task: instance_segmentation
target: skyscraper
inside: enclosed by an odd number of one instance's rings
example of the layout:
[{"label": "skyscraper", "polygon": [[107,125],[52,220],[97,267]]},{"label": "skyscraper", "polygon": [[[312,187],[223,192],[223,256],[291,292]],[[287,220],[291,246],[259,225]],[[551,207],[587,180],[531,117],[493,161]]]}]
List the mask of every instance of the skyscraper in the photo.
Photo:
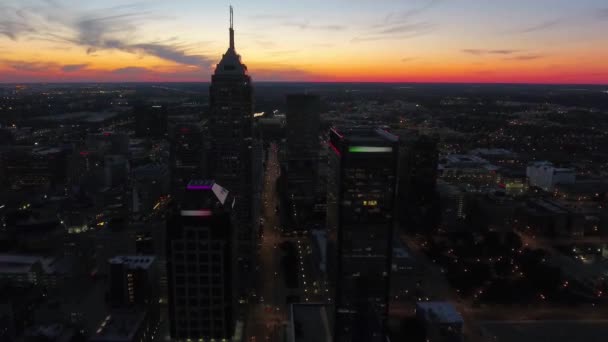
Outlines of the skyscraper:
[{"label": "skyscraper", "polygon": [[333,153],[330,162],[330,178],[328,182],[328,218],[330,234],[335,241],[336,248],[335,297],[335,342],[356,341],[384,341],[386,333],[386,319],[388,311],[389,280],[391,267],[394,202],[398,153],[398,138],[381,129],[363,128],[333,129],[331,129],[329,145]]},{"label": "skyscraper", "polygon": [[[228,49],[217,66],[212,78],[210,89],[210,115],[208,120],[210,140],[210,150],[208,154],[208,165],[211,178],[231,190],[236,200],[234,211],[237,234],[237,248],[239,263],[241,268],[240,275],[246,275],[251,268],[249,264],[254,257],[254,251],[256,236],[253,223],[257,220],[254,205],[256,191],[253,168],[254,166],[253,151],[258,145],[254,140],[253,133],[253,90],[246,66],[242,62],[235,49],[232,8],[230,8],[230,44]],[[244,285],[248,281],[238,281]]]},{"label": "skyscraper", "polygon": [[436,191],[438,159],[438,136],[420,134],[416,131],[401,131],[396,133],[400,139],[399,170],[398,199],[397,207],[399,215],[398,219],[402,228],[410,232],[429,232],[437,225],[439,217],[439,199]]},{"label": "skyscraper", "polygon": [[294,209],[293,213],[296,225],[300,220],[306,220],[307,216],[311,214],[314,202],[318,171],[319,147],[320,105],[320,100],[318,96],[306,94],[289,94],[287,98],[287,113],[286,117],[287,125],[287,184],[288,196]]},{"label": "skyscraper", "polygon": [[200,179],[204,171],[204,150],[203,152],[204,144],[203,134],[200,126],[194,123],[180,123],[173,129],[170,137],[171,141],[170,160],[171,165],[172,193],[177,196],[192,179]]},{"label": "skyscraper", "polygon": [[213,181],[191,181],[187,186],[182,203],[176,208],[167,225],[167,268],[169,284],[169,314],[172,339],[179,341],[194,341],[214,339],[218,340],[231,338],[235,327],[234,305],[235,301],[233,276],[234,272],[234,232],[231,215],[234,199],[228,191]]}]

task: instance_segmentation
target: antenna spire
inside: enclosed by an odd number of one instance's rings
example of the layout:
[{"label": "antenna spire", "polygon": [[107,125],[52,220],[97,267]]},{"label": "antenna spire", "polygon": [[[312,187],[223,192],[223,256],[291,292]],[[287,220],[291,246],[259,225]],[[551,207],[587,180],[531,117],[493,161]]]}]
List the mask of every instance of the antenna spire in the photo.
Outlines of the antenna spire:
[{"label": "antenna spire", "polygon": [[230,4],[230,26],[229,30],[230,36],[230,49],[234,50],[235,47],[234,40],[233,17],[233,8]]}]

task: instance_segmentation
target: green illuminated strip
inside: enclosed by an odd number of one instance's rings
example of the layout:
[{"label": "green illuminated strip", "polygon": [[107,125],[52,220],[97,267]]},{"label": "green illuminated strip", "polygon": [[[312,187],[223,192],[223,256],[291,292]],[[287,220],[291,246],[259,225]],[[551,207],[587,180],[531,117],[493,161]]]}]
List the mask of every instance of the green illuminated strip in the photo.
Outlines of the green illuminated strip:
[{"label": "green illuminated strip", "polygon": [[349,147],[348,151],[352,153],[375,153],[392,152],[392,147],[381,147],[361,146],[352,146],[350,147]]}]

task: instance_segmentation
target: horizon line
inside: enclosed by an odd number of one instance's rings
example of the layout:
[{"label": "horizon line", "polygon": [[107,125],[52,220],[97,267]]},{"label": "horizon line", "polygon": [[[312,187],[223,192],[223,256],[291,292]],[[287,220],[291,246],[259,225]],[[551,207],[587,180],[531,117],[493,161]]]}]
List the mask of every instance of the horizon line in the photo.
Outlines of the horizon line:
[{"label": "horizon line", "polygon": [[[428,85],[536,85],[559,86],[608,86],[608,82],[604,83],[579,83],[575,82],[571,83],[531,82],[480,82],[440,81],[426,82],[404,81],[299,81],[295,80],[283,81],[278,81],[266,80],[262,81],[251,82],[254,84],[268,84],[272,83],[287,84],[388,84],[386,85],[395,84]],[[210,84],[210,81],[69,81],[45,82],[41,81],[23,82],[4,82],[0,81],[0,86],[11,85],[34,85],[45,84],[49,85],[70,84],[158,84]]]}]

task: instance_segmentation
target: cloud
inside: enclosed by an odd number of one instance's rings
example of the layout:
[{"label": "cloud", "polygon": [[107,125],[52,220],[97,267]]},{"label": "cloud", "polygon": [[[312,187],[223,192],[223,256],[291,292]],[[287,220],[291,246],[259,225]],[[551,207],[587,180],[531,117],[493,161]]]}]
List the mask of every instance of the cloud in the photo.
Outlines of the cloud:
[{"label": "cloud", "polygon": [[289,18],[289,15],[283,14],[256,14],[249,16],[250,19],[257,20],[276,20],[285,19]]},{"label": "cloud", "polygon": [[370,27],[370,31],[365,34],[353,38],[350,42],[359,42],[398,39],[407,39],[427,34],[431,32],[435,29],[435,24],[428,21],[417,19],[424,13],[442,2],[444,0],[430,0],[423,5],[418,7],[412,8],[402,11],[397,11],[388,13],[381,22]]},{"label": "cloud", "polygon": [[510,49],[463,49],[462,52],[468,54],[481,57],[484,56],[506,56],[503,60],[522,61],[526,61],[538,59],[545,57],[544,55],[539,54],[525,53],[525,51]]},{"label": "cloud", "polygon": [[260,40],[255,40],[255,43],[263,48],[269,49],[267,48],[272,48],[276,47],[276,43],[274,41],[268,40],[258,39]]},{"label": "cloud", "polygon": [[[23,37],[35,40],[46,40],[77,45],[85,48],[88,55],[103,50],[118,50],[134,54],[152,56],[179,64],[198,66],[211,66],[214,60],[204,55],[190,53],[188,49],[173,39],[154,42],[137,40],[139,26],[146,21],[158,19],[143,9],[144,4],[135,4],[95,10],[94,12],[81,12],[68,8],[60,8],[51,4],[37,8],[21,7],[23,8],[0,7],[0,34],[14,40]],[[103,16],[97,15],[104,12]]]},{"label": "cloud", "polygon": [[0,34],[7,37],[12,40],[17,40],[19,36],[20,36],[26,33],[33,33],[36,31],[31,27],[25,23],[17,22],[10,20],[4,20],[0,21]]},{"label": "cloud", "polygon": [[22,61],[4,60],[3,63],[7,65],[11,68],[18,71],[33,72],[48,71],[46,70],[54,69],[58,66],[54,63],[40,62],[28,62]]},{"label": "cloud", "polygon": [[530,54],[526,55],[522,55],[506,58],[504,59],[506,60],[525,61],[540,59],[545,57],[544,55],[536,54]]},{"label": "cloud", "polygon": [[37,24],[39,24],[39,20],[31,13],[32,11],[16,7],[0,5],[0,36],[4,36],[12,40],[16,41],[22,37],[22,36],[36,34],[38,31]]},{"label": "cloud", "polygon": [[346,29],[346,27],[342,25],[331,24],[329,25],[317,25],[311,24],[308,22],[300,22],[294,21],[296,22],[284,22],[283,25],[286,26],[291,27],[295,27],[304,30],[310,29],[313,30],[339,31],[342,30]]},{"label": "cloud", "polygon": [[597,18],[601,20],[608,20],[608,8],[602,8],[601,10],[600,8],[596,14]]},{"label": "cloud", "polygon": [[[409,9],[402,11],[391,12],[386,15],[384,20],[384,24],[391,23],[397,22],[410,19],[410,18],[418,15],[434,7],[444,0],[431,0],[421,6]],[[382,26],[383,24],[380,24],[376,26]]]},{"label": "cloud", "polygon": [[428,22],[417,22],[415,23],[411,23],[392,25],[373,30],[368,34],[356,37],[351,40],[351,42],[359,42],[383,40],[396,39],[403,39],[412,38],[430,33],[434,30],[435,26]]},{"label": "cloud", "polygon": [[406,58],[402,58],[401,61],[402,62],[408,62],[418,59],[415,57],[404,57]]},{"label": "cloud", "polygon": [[68,65],[64,65],[61,69],[62,71],[67,72],[72,72],[81,70],[87,67],[89,65],[87,64],[72,64]]},{"label": "cloud", "polygon": [[425,28],[429,27],[429,23],[405,23],[407,24],[403,24],[389,27],[381,29],[382,30],[377,31],[377,34],[384,35],[382,34],[404,33],[409,33],[418,31]]},{"label": "cloud", "polygon": [[529,33],[534,32],[541,31],[552,28],[559,25],[563,23],[563,19],[555,19],[546,21],[521,29],[516,32],[525,33]]},{"label": "cloud", "polygon": [[519,52],[519,50],[501,49],[463,49],[462,52],[478,56],[489,55],[509,55],[514,54]]},{"label": "cloud", "polygon": [[151,70],[143,67],[129,66],[130,67],[125,67],[117,69],[111,71],[111,73],[119,75],[130,76],[146,74],[147,73]]}]

